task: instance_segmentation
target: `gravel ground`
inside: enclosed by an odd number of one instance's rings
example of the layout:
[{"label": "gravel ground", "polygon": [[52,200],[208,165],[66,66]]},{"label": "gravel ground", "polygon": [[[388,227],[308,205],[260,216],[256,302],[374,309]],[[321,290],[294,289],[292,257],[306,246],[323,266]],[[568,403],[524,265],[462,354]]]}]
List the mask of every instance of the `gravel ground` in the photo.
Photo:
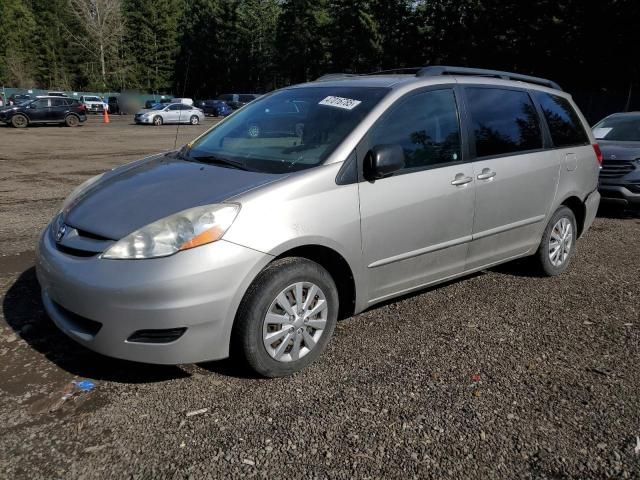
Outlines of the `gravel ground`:
[{"label": "gravel ground", "polygon": [[[86,177],[145,154],[173,148],[176,127],[136,127],[126,118],[115,117],[109,126],[94,118],[78,129],[43,127],[22,131],[0,127],[0,478],[227,478],[231,477],[310,478],[640,478],[640,281],[640,218],[617,210],[603,211],[582,241],[568,273],[553,279],[531,277],[521,263],[510,264],[391,302],[339,323],[328,351],[313,367],[291,378],[267,380],[246,377],[229,361],[174,367],[148,366],[109,359],[83,349],[58,332],[43,312],[32,264],[34,240],[66,194]],[[205,127],[181,127],[177,144],[187,142]],[[72,382],[92,380],[92,390],[84,392]]]}]

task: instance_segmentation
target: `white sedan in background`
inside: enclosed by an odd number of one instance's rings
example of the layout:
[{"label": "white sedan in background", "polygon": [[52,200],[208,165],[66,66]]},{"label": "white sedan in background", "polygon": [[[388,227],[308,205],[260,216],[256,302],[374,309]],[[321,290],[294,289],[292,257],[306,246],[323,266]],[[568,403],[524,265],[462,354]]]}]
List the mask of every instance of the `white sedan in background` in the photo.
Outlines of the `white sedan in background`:
[{"label": "white sedan in background", "polygon": [[193,106],[181,103],[173,103],[169,104],[156,104],[150,109],[144,109],[135,114],[134,120],[138,124],[152,124],[158,126],[165,124],[178,123],[184,123],[196,125],[203,121],[205,117],[202,110]]}]

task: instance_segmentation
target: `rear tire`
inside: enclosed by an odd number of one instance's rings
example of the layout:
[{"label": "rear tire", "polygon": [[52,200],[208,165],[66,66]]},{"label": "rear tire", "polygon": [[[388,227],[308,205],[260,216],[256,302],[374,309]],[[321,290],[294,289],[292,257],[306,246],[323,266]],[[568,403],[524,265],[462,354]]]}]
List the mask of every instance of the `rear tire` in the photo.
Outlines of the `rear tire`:
[{"label": "rear tire", "polygon": [[[323,353],[334,331],[339,307],[338,293],[332,276],[320,265],[305,258],[292,257],[274,261],[257,276],[245,294],[237,313],[231,339],[232,356],[242,359],[251,370],[264,377],[278,377],[290,375],[307,367]],[[271,336],[278,337],[272,341]]]},{"label": "rear tire", "polygon": [[575,246],[577,238],[577,232],[575,216],[571,209],[565,206],[561,206],[553,215],[544,231],[540,245],[536,253],[533,258],[535,265],[541,274],[545,276],[556,276],[566,271],[575,252]]},{"label": "rear tire", "polygon": [[11,119],[11,125],[16,128],[23,128],[27,127],[29,122],[27,117],[25,115],[19,114],[15,114]]},{"label": "rear tire", "polygon": [[64,122],[67,127],[76,127],[78,126],[80,122],[78,117],[74,115],[67,115]]},{"label": "rear tire", "polygon": [[163,120],[161,116],[155,116],[153,119],[153,123],[155,126],[159,126],[163,125]]},{"label": "rear tire", "polygon": [[193,125],[198,125],[200,123],[199,118],[198,116],[194,115],[190,118],[190,124]]}]

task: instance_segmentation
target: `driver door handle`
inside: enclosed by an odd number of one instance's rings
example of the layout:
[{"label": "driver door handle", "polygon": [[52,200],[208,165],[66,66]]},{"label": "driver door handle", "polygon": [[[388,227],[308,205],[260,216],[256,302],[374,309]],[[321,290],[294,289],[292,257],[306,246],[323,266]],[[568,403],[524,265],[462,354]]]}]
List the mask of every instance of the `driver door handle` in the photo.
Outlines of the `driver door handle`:
[{"label": "driver door handle", "polygon": [[477,179],[480,180],[488,180],[496,176],[496,172],[492,171],[488,168],[484,168],[480,174],[478,174]]},{"label": "driver door handle", "polygon": [[451,183],[451,185],[457,186],[461,186],[470,183],[473,179],[474,178],[467,176],[463,176],[465,175],[461,173],[457,173],[459,174],[456,174],[455,178]]}]

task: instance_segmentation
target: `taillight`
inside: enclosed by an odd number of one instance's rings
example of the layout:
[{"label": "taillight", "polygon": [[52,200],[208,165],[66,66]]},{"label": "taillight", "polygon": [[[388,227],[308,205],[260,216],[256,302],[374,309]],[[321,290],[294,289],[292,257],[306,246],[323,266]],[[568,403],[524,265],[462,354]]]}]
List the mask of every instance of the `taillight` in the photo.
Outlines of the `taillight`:
[{"label": "taillight", "polygon": [[597,158],[597,160],[600,166],[602,166],[603,162],[603,155],[601,150],[598,144],[596,143],[592,145]]}]

